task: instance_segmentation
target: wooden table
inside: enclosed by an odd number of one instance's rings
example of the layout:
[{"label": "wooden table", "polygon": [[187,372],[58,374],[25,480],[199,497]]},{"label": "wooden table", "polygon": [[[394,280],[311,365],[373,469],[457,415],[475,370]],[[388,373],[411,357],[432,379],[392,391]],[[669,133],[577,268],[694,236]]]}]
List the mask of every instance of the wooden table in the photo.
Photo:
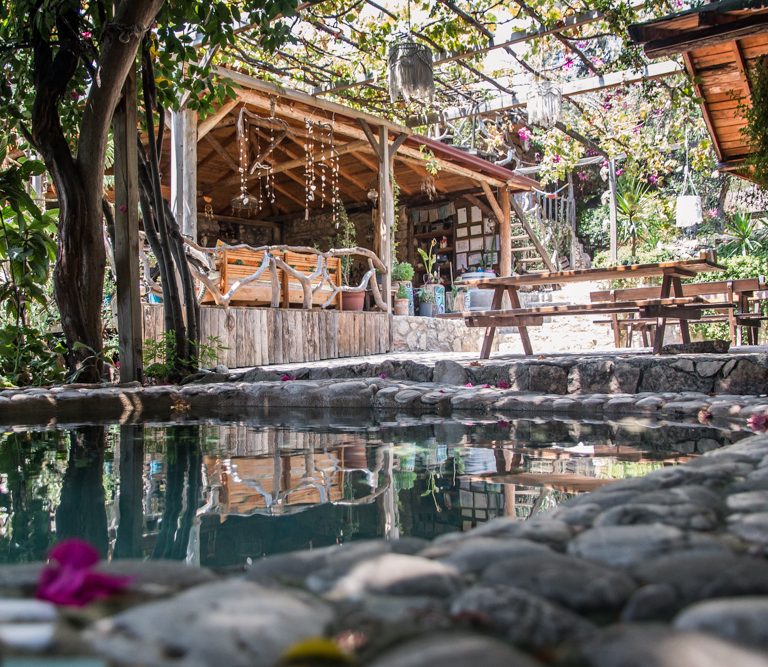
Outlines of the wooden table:
[{"label": "wooden table", "polygon": [[[697,258],[656,263],[615,266],[611,267],[525,274],[514,276],[491,278],[474,282],[474,286],[480,289],[493,289],[494,293],[491,310],[482,313],[466,312],[462,314],[469,326],[487,326],[480,356],[485,359],[489,357],[497,326],[513,324],[517,326],[526,355],[533,354],[527,326],[540,324],[544,316],[563,315],[577,315],[594,313],[627,312],[633,309],[657,317],[657,325],[654,340],[654,352],[659,353],[662,347],[667,317],[679,318],[683,343],[690,342],[688,319],[699,319],[701,310],[709,305],[703,299],[684,297],[681,279],[694,277],[701,272],[719,271],[724,268],[716,263],[714,253],[704,253]],[[614,310],[595,304],[525,308],[521,308],[518,292],[521,287],[636,278],[662,276],[657,299],[614,304]],[[509,297],[512,310],[501,310],[505,292]]]}]

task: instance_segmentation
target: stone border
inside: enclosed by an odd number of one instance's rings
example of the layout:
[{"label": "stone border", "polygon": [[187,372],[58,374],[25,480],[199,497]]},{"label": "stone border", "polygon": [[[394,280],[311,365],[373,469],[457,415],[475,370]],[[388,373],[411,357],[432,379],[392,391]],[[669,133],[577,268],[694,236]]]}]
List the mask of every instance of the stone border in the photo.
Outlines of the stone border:
[{"label": "stone border", "polygon": [[350,380],[293,380],[286,376],[284,381],[220,383],[149,387],[111,387],[73,386],[0,392],[0,424],[16,426],[48,423],[54,421],[66,423],[104,421],[135,422],[150,419],[164,420],[206,416],[240,418],[244,412],[285,408],[331,410],[379,410],[446,416],[463,412],[485,414],[562,414],[574,417],[612,417],[632,415],[647,417],[715,419],[746,428],[749,418],[758,429],[765,428],[768,417],[768,396],[712,395],[694,392],[639,393],[635,394],[578,394],[563,396],[558,394],[528,393],[486,385],[470,386],[402,381],[385,378],[370,378]]},{"label": "stone border", "polygon": [[[592,667],[764,666],[768,659],[768,436],[757,436],[708,453],[688,463],[651,472],[644,477],[620,481],[564,503],[550,515],[524,522],[509,518],[496,519],[466,533],[451,533],[429,542],[416,538],[354,542],[342,546],[276,555],[254,563],[244,574],[224,576],[171,563],[116,561],[105,566],[107,572],[134,574],[130,596],[85,615],[59,615],[52,609],[31,620],[28,609],[8,599],[0,627],[3,637],[13,637],[14,622],[54,626],[37,648],[47,653],[94,653],[120,665],[222,664],[265,667],[277,664],[309,664],[343,650],[355,656],[357,664],[375,667],[463,667],[472,663],[489,667],[541,667],[546,664]],[[31,595],[41,564],[0,567],[0,590],[7,595]],[[283,660],[288,654],[303,659],[297,663]]]}]

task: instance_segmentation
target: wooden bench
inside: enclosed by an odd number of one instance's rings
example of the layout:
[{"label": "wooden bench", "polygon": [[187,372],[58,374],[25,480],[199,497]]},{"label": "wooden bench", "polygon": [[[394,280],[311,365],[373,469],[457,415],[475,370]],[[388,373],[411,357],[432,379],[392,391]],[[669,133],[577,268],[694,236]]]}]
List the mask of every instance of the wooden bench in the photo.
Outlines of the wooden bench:
[{"label": "wooden bench", "polygon": [[[761,305],[764,298],[762,292],[765,288],[765,278],[754,278],[683,284],[682,289],[683,296],[690,297],[694,296],[721,300],[721,306],[711,302],[706,309],[723,312],[705,313],[697,321],[701,323],[728,323],[732,345],[740,345],[742,341],[741,327],[747,327],[747,340],[749,344],[757,344],[759,328],[762,321],[768,318],[761,311]],[[600,324],[612,325],[615,347],[621,347],[621,333],[625,332],[625,346],[630,348],[635,332],[641,333],[643,346],[648,346],[649,340],[648,334],[653,332],[657,324],[657,318],[638,316],[638,313],[628,313],[626,317],[619,317],[619,313],[612,313],[610,319],[595,321]],[[635,299],[646,299],[659,295],[659,286],[641,287],[590,292],[590,300],[594,303],[611,303]]]},{"label": "wooden bench", "polygon": [[[228,249],[221,252],[217,260],[217,269],[220,273],[219,290],[224,295],[234,283],[255,274],[264,262],[264,252],[246,249]],[[272,272],[268,269],[258,279],[243,286],[236,291],[230,304],[240,306],[272,306],[273,294]],[[283,269],[277,268],[276,273],[280,296],[279,303],[284,308],[303,303],[304,294],[300,281]],[[286,264],[296,270],[308,275],[316,271],[318,256],[286,251],[278,254]],[[320,306],[326,302],[333,289],[320,277],[312,280],[312,305]],[[341,260],[338,256],[325,259],[331,281],[337,286],[341,286]],[[214,303],[213,297],[207,289],[201,303]],[[340,309],[341,305],[341,291],[334,300],[334,305]]]}]

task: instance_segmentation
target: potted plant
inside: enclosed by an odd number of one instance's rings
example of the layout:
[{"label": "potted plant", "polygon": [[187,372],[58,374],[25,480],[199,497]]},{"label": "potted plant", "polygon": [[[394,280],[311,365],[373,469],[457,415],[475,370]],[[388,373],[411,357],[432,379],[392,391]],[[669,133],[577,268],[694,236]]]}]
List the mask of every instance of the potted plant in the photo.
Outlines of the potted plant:
[{"label": "potted plant", "polygon": [[[354,223],[349,220],[347,213],[343,205],[339,205],[337,212],[338,228],[338,233],[335,240],[335,245],[339,248],[353,248],[357,246],[356,237],[356,229]],[[362,311],[364,303],[365,295],[365,291],[352,292],[342,291],[342,311]],[[350,276],[354,260],[352,255],[345,255],[341,257],[341,270],[344,284],[349,287]]]},{"label": "potted plant", "polygon": [[405,284],[401,283],[398,288],[394,304],[394,315],[409,315],[409,297],[407,288]]},{"label": "potted plant", "polygon": [[422,259],[426,270],[426,275],[424,281],[425,285],[437,280],[437,277],[434,272],[435,264],[437,260],[437,256],[434,252],[434,248],[436,244],[436,239],[432,239],[428,251],[426,251],[422,248],[417,248],[417,251]]},{"label": "potted plant", "polygon": [[433,317],[433,310],[435,303],[435,295],[433,291],[425,287],[419,290],[418,294],[419,296],[419,315],[426,317]]},{"label": "potted plant", "polygon": [[413,265],[408,262],[397,262],[393,265],[392,276],[393,283],[410,283],[415,273]]}]

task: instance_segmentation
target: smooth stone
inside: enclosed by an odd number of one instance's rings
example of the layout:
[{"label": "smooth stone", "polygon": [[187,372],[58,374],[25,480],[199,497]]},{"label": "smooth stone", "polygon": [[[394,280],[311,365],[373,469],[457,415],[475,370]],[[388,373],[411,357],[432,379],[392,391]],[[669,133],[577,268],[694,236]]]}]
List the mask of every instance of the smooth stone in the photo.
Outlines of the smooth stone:
[{"label": "smooth stone", "polygon": [[4,598],[0,600],[0,623],[41,622],[50,622],[55,620],[57,616],[56,607],[52,603],[39,600],[12,598]]},{"label": "smooth stone", "polygon": [[508,641],[520,645],[548,649],[565,641],[583,639],[590,636],[596,629],[592,624],[570,611],[519,588],[503,585],[489,585],[485,584],[467,589],[454,599],[451,605],[451,614],[460,617],[466,615],[476,618],[483,618],[488,625],[496,631],[503,633]]},{"label": "smooth stone", "polygon": [[577,611],[586,612],[621,607],[637,587],[634,581],[626,574],[580,559],[550,552],[549,554],[514,558],[494,563],[485,570],[482,577],[483,581],[490,584],[502,584],[517,587]]},{"label": "smooth stone", "polygon": [[346,574],[340,577],[325,595],[331,600],[358,600],[368,593],[387,595],[427,596],[444,597],[451,595],[457,591],[459,586],[459,574],[455,568],[442,563],[419,557],[396,554],[385,554],[357,564]]},{"label": "smooth stone", "polygon": [[740,520],[729,525],[729,530],[743,540],[762,546],[768,545],[768,512],[760,512],[746,515]]},{"label": "smooth stone", "polygon": [[665,585],[669,586],[676,591],[682,605],[709,598],[749,595],[768,595],[768,562],[764,559],[731,554],[683,552],[662,557],[639,564],[632,573],[637,580],[643,583]]},{"label": "smooth stone", "polygon": [[182,562],[163,560],[115,559],[107,563],[101,563],[97,566],[97,570],[112,575],[127,576],[133,579],[130,585],[131,589],[138,589],[144,592],[151,592],[157,594],[165,594],[170,591],[175,591],[218,580],[218,578],[212,571],[205,567],[189,566]]},{"label": "smooth stone", "polygon": [[534,555],[540,556],[553,552],[543,544],[523,539],[503,539],[478,537],[474,538],[470,537],[460,543],[452,549],[450,554],[441,558],[442,562],[454,567],[462,574],[481,571],[493,563],[511,558],[524,557]]},{"label": "smooth stone", "polygon": [[741,597],[739,598],[724,598],[696,603],[680,612],[674,620],[673,625],[680,630],[696,630],[717,635],[728,640],[764,649],[768,648],[768,597]]},{"label": "smooth stone", "polygon": [[629,526],[604,526],[591,528],[575,537],[568,545],[567,550],[569,554],[611,566],[628,567],[664,554],[689,548],[705,550],[724,550],[725,548],[716,538],[703,535],[688,535],[676,527],[658,524]]},{"label": "smooth stone", "polygon": [[768,490],[763,491],[755,491],[733,494],[728,497],[726,501],[726,505],[731,511],[738,512],[764,512],[768,507]]},{"label": "smooth stone", "polygon": [[595,504],[585,503],[585,504],[573,506],[564,506],[554,512],[553,517],[575,528],[591,526],[596,516],[600,514],[602,510],[600,506]]},{"label": "smooth stone", "polygon": [[541,663],[500,641],[483,636],[460,633],[442,633],[409,641],[380,655],[369,663],[369,667],[422,667],[426,665],[435,665],[441,667],[466,667],[470,665],[476,665],[484,667],[540,667]]},{"label": "smooth stone", "polygon": [[671,629],[665,626],[648,624],[641,625],[629,624],[612,626],[582,644],[579,648],[580,663],[595,667],[767,667],[768,657],[764,654],[739,647],[707,634]]},{"label": "smooth stone", "polygon": [[14,564],[0,565],[0,591],[15,591],[30,592],[35,590],[41,572],[44,567],[44,563],[23,563],[19,564]]},{"label": "smooth stone", "polygon": [[691,504],[666,506],[635,503],[629,503],[606,510],[594,520],[593,526],[637,525],[659,523],[682,528],[688,528],[698,530],[714,530],[719,525],[719,516],[714,512]]},{"label": "smooth stone", "polygon": [[286,649],[301,640],[323,634],[333,615],[327,606],[306,595],[266,588],[250,582],[233,580],[202,585],[165,600],[145,604],[97,622],[84,635],[97,653],[105,656],[118,665],[146,664],[161,667],[171,666],[226,665],[233,667],[265,667],[274,665]]},{"label": "smooth stone", "polygon": [[520,521],[506,517],[500,517],[475,528],[473,534],[479,536],[504,537],[515,537],[543,543],[556,547],[563,545],[572,537],[572,529],[567,523],[550,517],[544,520]]},{"label": "smooth stone", "polygon": [[5,649],[13,649],[28,652],[40,652],[50,648],[53,643],[56,625],[50,621],[43,623],[18,623],[0,624],[0,642]]},{"label": "smooth stone", "polygon": [[651,584],[640,587],[632,594],[621,613],[621,621],[663,621],[670,620],[681,604],[678,593],[670,584]]}]

